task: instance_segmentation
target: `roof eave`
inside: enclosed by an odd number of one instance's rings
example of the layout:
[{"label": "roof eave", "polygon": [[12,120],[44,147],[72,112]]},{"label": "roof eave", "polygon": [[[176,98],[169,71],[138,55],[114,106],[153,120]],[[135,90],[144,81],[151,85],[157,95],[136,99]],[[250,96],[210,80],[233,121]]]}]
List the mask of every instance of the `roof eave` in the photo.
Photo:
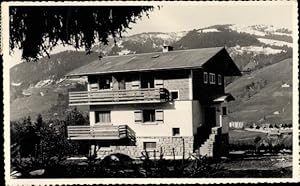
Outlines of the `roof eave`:
[{"label": "roof eave", "polygon": [[175,70],[183,70],[196,69],[200,69],[203,67],[201,66],[196,66],[191,67],[187,67],[173,68],[165,68],[149,69],[144,69],[130,70],[114,71],[99,72],[87,73],[83,73],[69,74],[65,75],[65,77],[80,76],[98,75],[108,74],[121,73],[141,72],[158,71]]}]

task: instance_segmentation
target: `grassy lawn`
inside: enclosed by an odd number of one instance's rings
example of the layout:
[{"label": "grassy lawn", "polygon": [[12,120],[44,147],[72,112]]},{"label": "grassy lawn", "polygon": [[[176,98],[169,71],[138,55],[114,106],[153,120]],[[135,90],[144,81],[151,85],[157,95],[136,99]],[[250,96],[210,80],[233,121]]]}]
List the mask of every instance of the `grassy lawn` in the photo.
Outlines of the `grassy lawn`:
[{"label": "grassy lawn", "polygon": [[243,143],[253,143],[255,138],[258,136],[260,136],[262,138],[266,136],[267,134],[265,133],[252,131],[238,130],[230,130],[229,133],[229,142],[230,144]]}]

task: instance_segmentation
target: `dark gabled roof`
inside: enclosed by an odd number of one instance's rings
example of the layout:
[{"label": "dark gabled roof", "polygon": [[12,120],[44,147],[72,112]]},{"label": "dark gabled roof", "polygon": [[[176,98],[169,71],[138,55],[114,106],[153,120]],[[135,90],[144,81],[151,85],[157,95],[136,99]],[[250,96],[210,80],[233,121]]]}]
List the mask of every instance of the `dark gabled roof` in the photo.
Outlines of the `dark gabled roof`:
[{"label": "dark gabled roof", "polygon": [[230,94],[228,93],[220,96],[215,97],[213,100],[213,102],[224,102],[227,101],[225,102],[233,101],[236,99]]},{"label": "dark gabled roof", "polygon": [[[163,53],[163,52],[150,53],[138,54],[119,56],[112,56],[104,57],[100,60],[95,61],[74,70],[67,74],[67,76],[77,76],[97,74],[105,74],[112,73],[129,72],[152,71],[158,70],[179,69],[189,69],[202,68],[203,65],[211,59],[218,55],[217,54],[225,52],[225,56],[231,64],[230,65],[231,69],[229,70],[234,72],[229,75],[240,75],[240,72],[232,60],[229,56],[226,50],[222,46],[217,48],[208,48],[185,50],[181,50],[171,51]],[[218,59],[220,63],[227,59]]]}]

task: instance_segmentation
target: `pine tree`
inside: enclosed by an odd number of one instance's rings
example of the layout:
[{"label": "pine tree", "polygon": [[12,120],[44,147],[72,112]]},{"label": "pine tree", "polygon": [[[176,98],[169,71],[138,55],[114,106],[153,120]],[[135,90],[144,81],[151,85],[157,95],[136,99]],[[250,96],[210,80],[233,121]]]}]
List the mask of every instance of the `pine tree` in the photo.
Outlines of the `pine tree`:
[{"label": "pine tree", "polygon": [[36,129],[39,130],[40,130],[41,126],[42,128],[43,123],[43,119],[41,114],[38,114],[36,121],[35,125],[36,123]]}]

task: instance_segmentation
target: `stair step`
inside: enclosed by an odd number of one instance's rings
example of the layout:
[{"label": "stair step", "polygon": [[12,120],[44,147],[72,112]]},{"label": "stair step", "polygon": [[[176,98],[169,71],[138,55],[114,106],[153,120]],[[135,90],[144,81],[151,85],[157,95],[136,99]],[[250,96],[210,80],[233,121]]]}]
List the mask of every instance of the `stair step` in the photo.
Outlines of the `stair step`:
[{"label": "stair step", "polygon": [[207,141],[203,144],[212,145],[215,143],[212,141]]},{"label": "stair step", "polygon": [[212,129],[211,127],[211,132],[208,136],[208,137],[201,145],[198,149],[199,154],[204,156],[204,155],[208,157],[213,157],[214,151],[218,149],[215,148],[218,146],[218,138],[221,133],[221,127],[213,127]]}]

